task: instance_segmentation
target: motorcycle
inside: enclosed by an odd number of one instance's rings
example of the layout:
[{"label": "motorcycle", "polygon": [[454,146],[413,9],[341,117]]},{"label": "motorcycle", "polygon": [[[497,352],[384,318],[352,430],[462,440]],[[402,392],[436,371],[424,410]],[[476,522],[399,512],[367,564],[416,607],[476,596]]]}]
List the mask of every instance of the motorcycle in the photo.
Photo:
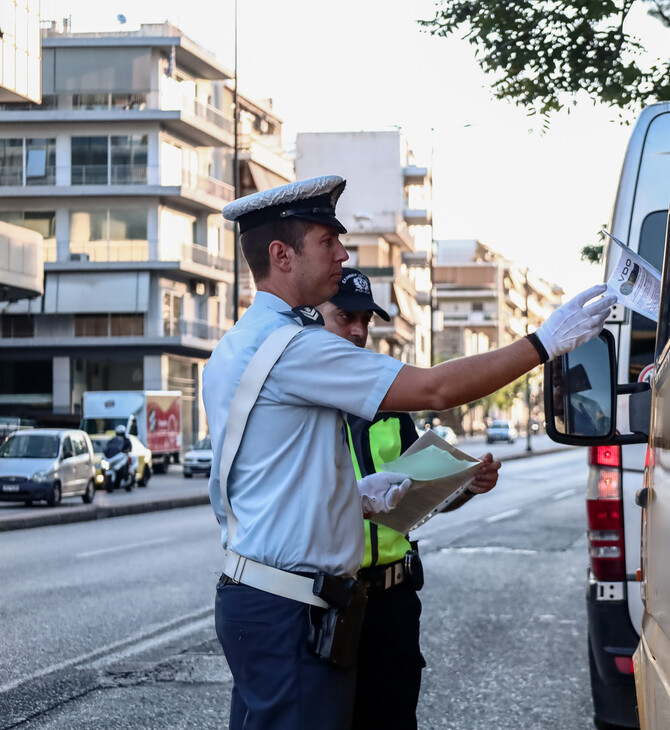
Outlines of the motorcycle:
[{"label": "motorcycle", "polygon": [[105,448],[100,464],[100,468],[105,488],[107,492],[111,492],[115,489],[119,488],[123,488],[127,491],[131,491],[134,487],[136,483],[136,470],[133,459],[129,453],[120,450],[114,445]]}]

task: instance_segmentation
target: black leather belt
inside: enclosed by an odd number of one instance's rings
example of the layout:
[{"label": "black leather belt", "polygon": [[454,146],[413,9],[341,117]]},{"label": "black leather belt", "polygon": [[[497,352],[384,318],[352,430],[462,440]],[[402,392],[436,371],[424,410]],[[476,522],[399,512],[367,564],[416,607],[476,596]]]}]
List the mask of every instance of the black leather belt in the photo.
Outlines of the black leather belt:
[{"label": "black leather belt", "polygon": [[369,593],[383,591],[400,584],[404,582],[406,577],[405,568],[405,558],[387,565],[375,566],[360,569],[358,573],[358,580],[364,584]]}]

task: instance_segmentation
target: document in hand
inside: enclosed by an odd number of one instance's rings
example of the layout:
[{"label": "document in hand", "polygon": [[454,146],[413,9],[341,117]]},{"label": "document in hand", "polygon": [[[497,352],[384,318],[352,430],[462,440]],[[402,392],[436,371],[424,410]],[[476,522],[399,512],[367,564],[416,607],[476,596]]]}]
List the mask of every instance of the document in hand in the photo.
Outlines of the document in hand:
[{"label": "document in hand", "polygon": [[471,481],[482,462],[450,445],[431,430],[425,433],[396,460],[382,465],[383,470],[409,474],[413,483],[396,508],[389,512],[375,514],[373,520],[404,534],[426,521],[460,495]]},{"label": "document in hand", "polygon": [[605,230],[601,231],[618,245],[619,257],[614,270],[607,282],[608,289],[617,296],[619,302],[630,309],[656,322],[658,318],[661,284],[661,274],[651,264],[631,250],[628,246]]}]

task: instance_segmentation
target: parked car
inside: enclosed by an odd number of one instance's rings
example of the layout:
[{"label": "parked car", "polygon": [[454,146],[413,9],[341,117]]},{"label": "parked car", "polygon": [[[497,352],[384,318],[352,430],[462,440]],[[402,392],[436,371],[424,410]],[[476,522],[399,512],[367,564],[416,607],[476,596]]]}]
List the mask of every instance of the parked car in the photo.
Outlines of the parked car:
[{"label": "parked car", "polygon": [[[131,434],[127,436],[131,442],[132,446],[131,455],[136,461],[137,486],[146,487],[151,476],[152,472],[152,454],[151,450],[144,446],[137,436]],[[114,432],[111,431],[103,436],[97,435],[91,437],[91,441],[94,453],[94,462],[96,469],[96,477],[95,475],[96,487],[100,488],[104,487],[104,480],[100,468],[100,463],[104,449],[108,441],[114,436]]]},{"label": "parked car", "polygon": [[183,461],[183,474],[185,478],[192,478],[193,474],[204,474],[209,477],[213,455],[210,435],[196,442],[191,449],[186,454]]},{"label": "parked car", "polygon": [[511,421],[505,420],[493,420],[487,428],[486,436],[487,444],[501,441],[513,444],[518,436],[517,430],[514,426]]},{"label": "parked car", "polygon": [[86,504],[92,502],[95,494],[94,478],[95,474],[92,445],[87,434],[83,431],[71,429],[35,429],[27,431],[14,431],[0,446],[0,501],[23,501],[27,504],[43,500],[50,506],[57,506],[63,497],[80,496]]}]

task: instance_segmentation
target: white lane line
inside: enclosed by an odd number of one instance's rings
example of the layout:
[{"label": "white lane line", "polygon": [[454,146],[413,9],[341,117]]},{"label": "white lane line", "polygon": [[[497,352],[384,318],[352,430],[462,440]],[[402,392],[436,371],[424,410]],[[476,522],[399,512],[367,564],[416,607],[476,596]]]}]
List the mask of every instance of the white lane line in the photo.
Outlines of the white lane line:
[{"label": "white lane line", "polygon": [[89,662],[95,663],[102,662],[113,652],[112,656],[125,656],[132,653],[135,646],[139,652],[160,638],[167,635],[169,641],[175,636],[198,630],[204,622],[212,622],[213,607],[209,607],[155,627],[151,630],[136,634],[128,638],[49,666],[0,686],[0,694],[11,690],[25,683],[29,683],[54,672]]},{"label": "white lane line", "polygon": [[484,520],[488,523],[492,523],[520,514],[521,510],[519,509],[511,509],[489,517]]},{"label": "white lane line", "polygon": [[569,497],[576,493],[576,488],[570,488],[572,489],[567,489],[552,496],[552,500],[557,501]]},{"label": "white lane line", "polygon": [[116,552],[154,545],[170,542],[171,538],[162,538],[154,540],[135,543],[126,544],[110,548],[78,553],[75,557],[80,558],[84,558],[102,554]]}]

